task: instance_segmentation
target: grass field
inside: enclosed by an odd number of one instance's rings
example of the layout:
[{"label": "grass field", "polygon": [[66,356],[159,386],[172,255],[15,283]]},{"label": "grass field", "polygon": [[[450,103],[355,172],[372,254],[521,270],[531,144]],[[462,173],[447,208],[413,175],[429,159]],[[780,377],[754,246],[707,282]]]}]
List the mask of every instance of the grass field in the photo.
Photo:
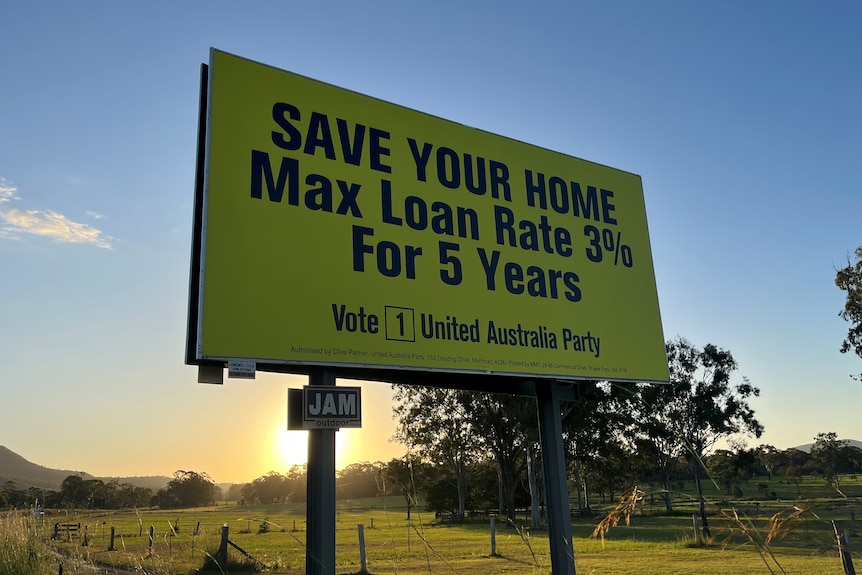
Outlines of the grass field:
[{"label": "grass field", "polygon": [[[725,501],[719,490],[711,489],[710,523],[713,538],[695,546],[692,517],[697,508],[687,485],[678,485],[674,515],[661,514],[663,507],[646,496],[627,524],[623,521],[608,531],[604,539],[591,535],[602,517],[572,519],[577,574],[759,574],[770,573],[840,575],[844,573],[837,551],[831,520],[844,520],[849,528],[853,523],[854,504],[862,498],[862,480],[847,478],[842,498],[816,478],[808,478],[798,489],[807,497]],[[42,540],[49,541],[55,523],[81,524],[81,532],[74,534],[61,529],[59,539],[49,542],[65,556],[66,574],[88,572],[81,567],[92,562],[105,568],[152,574],[186,574],[200,571],[209,556],[217,556],[223,525],[228,526],[229,539],[263,565],[263,572],[297,574],[305,572],[305,504],[242,506],[227,504],[212,507],[182,510],[94,511],[49,511],[41,522],[27,516]],[[433,573],[550,574],[549,544],[546,530],[527,531],[528,519],[519,517],[516,525],[496,521],[496,555],[491,554],[490,518],[479,518],[457,523],[439,523],[432,514],[414,511],[408,522],[402,498],[389,497],[337,502],[336,552],[337,574],[351,574],[360,572],[358,525],[364,525],[368,572],[376,575]],[[238,551],[230,547],[227,573],[250,572],[253,565]],[[765,480],[765,493],[796,493],[798,486]],[[853,534],[850,546],[862,548],[862,541]],[[767,546],[763,543],[770,533],[777,537]],[[114,548],[110,549],[111,527],[114,531]],[[612,507],[605,502],[603,512],[608,513]]]}]

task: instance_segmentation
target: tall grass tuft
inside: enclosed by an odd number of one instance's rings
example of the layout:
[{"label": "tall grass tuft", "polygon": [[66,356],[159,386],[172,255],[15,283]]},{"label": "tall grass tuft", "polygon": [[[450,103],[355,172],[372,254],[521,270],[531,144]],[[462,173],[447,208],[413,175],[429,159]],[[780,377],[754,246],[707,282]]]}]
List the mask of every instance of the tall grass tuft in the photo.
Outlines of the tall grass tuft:
[{"label": "tall grass tuft", "polygon": [[54,572],[54,561],[50,548],[46,545],[44,534],[40,533],[39,525],[31,512],[19,511],[14,511],[0,514],[0,575],[48,575]]},{"label": "tall grass tuft", "polygon": [[604,547],[605,537],[610,529],[617,526],[621,520],[625,520],[626,525],[631,525],[631,516],[640,510],[644,498],[645,492],[636,486],[630,492],[624,493],[616,507],[596,525],[591,537],[600,537]]}]

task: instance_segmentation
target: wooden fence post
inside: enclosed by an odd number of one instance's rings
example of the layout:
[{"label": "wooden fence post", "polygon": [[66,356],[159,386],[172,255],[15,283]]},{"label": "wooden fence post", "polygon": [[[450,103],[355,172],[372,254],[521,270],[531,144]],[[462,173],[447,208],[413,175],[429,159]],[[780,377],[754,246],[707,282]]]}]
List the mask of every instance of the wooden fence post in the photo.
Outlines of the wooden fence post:
[{"label": "wooden fence post", "polygon": [[851,553],[849,547],[849,541],[848,534],[844,526],[844,521],[834,520],[832,522],[838,545],[839,552],[842,562],[845,574],[846,575],[856,575],[854,566],[853,566]]},{"label": "wooden fence post", "polygon": [[701,542],[700,531],[698,524],[698,518],[697,514],[692,514],[693,527],[695,544],[699,546]]},{"label": "wooden fence post", "polygon": [[148,548],[148,553],[152,555],[154,540],[154,526],[151,525],[148,532],[149,539]]},{"label": "wooden fence post", "polygon": [[497,556],[496,549],[496,518],[491,516],[490,521],[491,545],[491,556]]},{"label": "wooden fence post", "polygon": [[110,551],[114,551],[115,535],[115,527],[111,526],[110,538],[110,542],[108,550]]},{"label": "wooden fence post", "polygon": [[360,573],[367,573],[366,551],[364,531],[364,527],[363,524],[358,524],[358,536],[359,540],[360,560]]},{"label": "wooden fence post", "polygon": [[227,551],[229,535],[229,526],[225,523],[222,528],[221,535],[221,542],[219,550],[219,565],[222,570],[226,572],[227,558]]}]

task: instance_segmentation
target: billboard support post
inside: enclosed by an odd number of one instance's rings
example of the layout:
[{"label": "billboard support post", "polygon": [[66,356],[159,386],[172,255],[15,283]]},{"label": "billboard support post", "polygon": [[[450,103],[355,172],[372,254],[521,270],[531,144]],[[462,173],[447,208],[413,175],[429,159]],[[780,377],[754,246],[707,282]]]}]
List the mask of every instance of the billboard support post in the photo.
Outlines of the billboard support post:
[{"label": "billboard support post", "polygon": [[[335,479],[335,429],[313,429],[309,431],[308,450],[307,493],[307,542],[306,573],[310,575],[335,575],[335,502],[336,498]],[[334,386],[336,382],[335,370],[316,368],[309,374],[309,385],[314,386]]]},{"label": "billboard support post", "polygon": [[562,440],[562,427],[560,407],[560,384],[552,381],[545,384],[535,386],[543,464],[548,502],[547,507],[552,573],[563,575],[575,575],[574,555],[564,452]]}]

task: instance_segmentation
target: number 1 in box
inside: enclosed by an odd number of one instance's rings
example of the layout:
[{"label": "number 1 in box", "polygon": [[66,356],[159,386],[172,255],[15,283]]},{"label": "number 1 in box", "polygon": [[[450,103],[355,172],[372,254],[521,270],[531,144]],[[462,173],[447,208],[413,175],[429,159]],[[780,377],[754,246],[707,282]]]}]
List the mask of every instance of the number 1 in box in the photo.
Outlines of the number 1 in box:
[{"label": "number 1 in box", "polygon": [[415,342],[415,332],[414,309],[408,308],[389,306],[385,306],[385,315],[386,339],[389,340]]}]

